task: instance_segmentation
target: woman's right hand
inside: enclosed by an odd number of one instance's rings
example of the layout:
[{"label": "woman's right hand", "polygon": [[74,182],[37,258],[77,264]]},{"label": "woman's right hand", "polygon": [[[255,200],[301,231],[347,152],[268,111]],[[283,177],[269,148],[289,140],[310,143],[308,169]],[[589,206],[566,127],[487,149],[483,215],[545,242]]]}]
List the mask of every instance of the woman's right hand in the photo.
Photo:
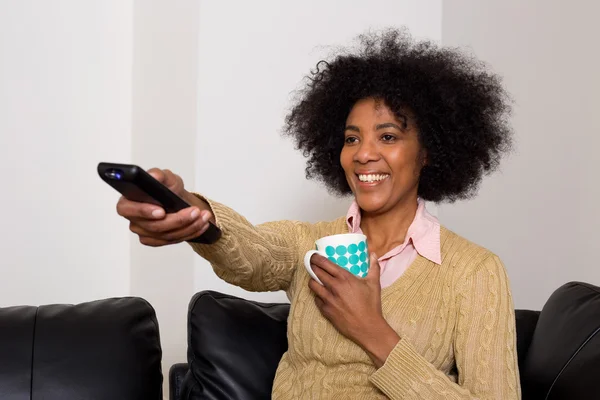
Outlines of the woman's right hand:
[{"label": "woman's right hand", "polygon": [[130,230],[137,235],[142,244],[155,247],[178,243],[196,238],[208,229],[210,220],[214,223],[214,219],[208,204],[186,190],[183,181],[180,177],[169,170],[152,169],[147,172],[188,203],[191,206],[176,213],[166,214],[164,209],[153,204],[134,202],[121,197],[117,204],[117,213],[130,221]]}]

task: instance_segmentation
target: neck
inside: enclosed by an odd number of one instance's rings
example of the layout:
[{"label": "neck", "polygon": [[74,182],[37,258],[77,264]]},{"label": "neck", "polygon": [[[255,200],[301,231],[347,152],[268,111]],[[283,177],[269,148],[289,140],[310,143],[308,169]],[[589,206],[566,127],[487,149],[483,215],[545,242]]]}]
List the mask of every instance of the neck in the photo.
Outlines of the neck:
[{"label": "neck", "polygon": [[379,214],[362,212],[361,217],[361,229],[368,238],[369,248],[369,252],[374,252],[380,257],[395,247],[404,242],[409,228],[415,217],[418,206],[417,197],[411,197],[410,199],[397,205],[393,209]]}]

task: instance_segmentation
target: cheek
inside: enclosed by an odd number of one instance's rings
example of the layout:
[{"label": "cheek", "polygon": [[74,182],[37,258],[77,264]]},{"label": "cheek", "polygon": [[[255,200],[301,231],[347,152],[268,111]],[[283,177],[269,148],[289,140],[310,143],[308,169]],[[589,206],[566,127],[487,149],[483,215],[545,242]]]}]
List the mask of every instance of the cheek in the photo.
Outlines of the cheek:
[{"label": "cheek", "polygon": [[348,151],[346,147],[344,147],[341,152],[340,155],[340,163],[347,175],[352,167],[352,154]]},{"label": "cheek", "polygon": [[420,169],[420,160],[415,152],[409,152],[405,151],[394,154],[389,158],[389,162],[392,167],[392,169],[396,175],[399,175],[409,179],[416,177],[418,178]]}]

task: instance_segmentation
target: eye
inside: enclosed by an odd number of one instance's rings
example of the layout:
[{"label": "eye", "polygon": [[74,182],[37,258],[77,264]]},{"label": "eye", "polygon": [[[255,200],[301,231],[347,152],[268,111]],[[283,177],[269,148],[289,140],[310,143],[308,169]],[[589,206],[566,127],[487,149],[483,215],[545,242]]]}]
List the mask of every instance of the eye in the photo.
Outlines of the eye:
[{"label": "eye", "polygon": [[395,140],[397,138],[394,135],[390,134],[385,134],[380,138],[385,142],[391,142]]},{"label": "eye", "polygon": [[345,138],[345,143],[348,144],[352,144],[357,142],[358,140],[357,138],[353,136],[348,136],[350,137]]}]

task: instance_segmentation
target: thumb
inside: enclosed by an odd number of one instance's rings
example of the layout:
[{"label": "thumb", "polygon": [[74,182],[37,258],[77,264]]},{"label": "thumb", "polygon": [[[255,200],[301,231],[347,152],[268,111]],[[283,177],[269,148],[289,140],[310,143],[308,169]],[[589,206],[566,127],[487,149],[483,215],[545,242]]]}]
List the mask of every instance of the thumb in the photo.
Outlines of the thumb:
[{"label": "thumb", "polygon": [[379,282],[381,273],[380,266],[379,264],[377,255],[375,253],[371,253],[369,257],[369,264],[370,262],[369,270],[367,275],[367,279]]},{"label": "thumb", "polygon": [[163,184],[165,184],[166,176],[166,175],[163,170],[156,168],[152,168],[147,171],[148,173],[149,174],[158,181]]},{"label": "thumb", "polygon": [[161,183],[172,191],[180,196],[183,189],[183,182],[179,176],[175,174],[171,171],[167,169],[162,170],[157,168],[149,169],[148,173]]}]

